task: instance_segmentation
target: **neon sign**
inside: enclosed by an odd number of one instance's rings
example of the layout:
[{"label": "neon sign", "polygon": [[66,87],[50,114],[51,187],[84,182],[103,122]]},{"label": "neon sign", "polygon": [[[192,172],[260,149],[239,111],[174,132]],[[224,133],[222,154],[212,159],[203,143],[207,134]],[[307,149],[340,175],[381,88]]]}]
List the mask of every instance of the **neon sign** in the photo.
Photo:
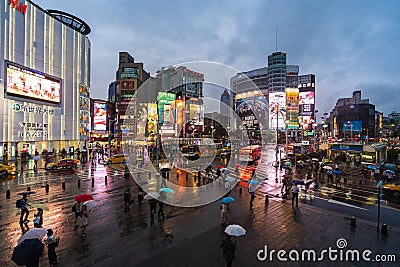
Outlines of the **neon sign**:
[{"label": "neon sign", "polygon": [[11,7],[16,9],[25,15],[26,15],[27,7],[29,7],[25,4],[21,2],[18,5],[18,0],[10,0],[9,3],[10,6],[11,4]]}]

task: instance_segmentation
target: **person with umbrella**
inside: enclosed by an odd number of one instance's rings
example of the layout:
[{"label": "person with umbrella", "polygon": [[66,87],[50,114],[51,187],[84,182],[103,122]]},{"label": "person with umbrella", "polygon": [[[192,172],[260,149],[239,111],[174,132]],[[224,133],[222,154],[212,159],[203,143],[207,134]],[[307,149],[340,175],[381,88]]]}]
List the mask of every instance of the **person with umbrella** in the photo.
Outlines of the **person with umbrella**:
[{"label": "person with umbrella", "polygon": [[[27,202],[27,198],[28,194],[27,193],[23,193],[22,195],[22,199],[20,199],[20,207],[21,211],[20,220],[20,224],[22,227],[23,223],[29,222],[28,218],[29,214],[29,210],[28,210],[27,206],[32,206],[28,203]],[[24,216],[25,214],[25,218]]]},{"label": "person with umbrella", "polygon": [[37,208],[37,214],[34,214],[34,221],[33,219],[34,227],[37,228],[41,228],[43,223],[43,209],[39,208]]},{"label": "person with umbrella", "polygon": [[59,264],[59,262],[57,258],[57,255],[55,250],[59,243],[59,238],[54,238],[54,234],[52,229],[48,229],[47,232],[47,239],[45,242],[48,248],[48,259],[51,266],[55,266],[55,265]]},{"label": "person with umbrella", "polygon": [[223,251],[223,257],[227,263],[227,267],[231,267],[233,262],[235,259],[236,244],[236,240],[233,242],[230,235],[227,234],[226,236],[226,240],[225,238],[220,245]]},{"label": "person with umbrella", "polygon": [[221,206],[221,226],[226,226],[229,218],[230,210],[230,203],[234,201],[235,200],[231,197],[226,197],[224,198],[223,198]]},{"label": "person with umbrella", "polygon": [[144,198],[144,191],[138,184],[138,202],[140,207],[142,204],[142,202]]},{"label": "person with umbrella", "polygon": [[293,185],[291,189],[292,195],[292,208],[294,204],[294,200],[296,200],[296,207],[298,207],[298,200],[299,188],[297,187],[297,183],[293,183]]},{"label": "person with umbrella", "polygon": [[124,198],[125,208],[125,212],[127,212],[129,210],[130,206],[130,205],[132,202],[131,193],[129,187],[124,193]]},{"label": "person with umbrella", "polygon": [[248,189],[250,196],[250,210],[254,209],[253,208],[253,202],[255,198],[255,193],[256,185],[254,184],[249,184],[249,188]]},{"label": "person with umbrella", "polygon": [[82,205],[81,218],[81,226],[82,230],[81,235],[82,238],[86,237],[87,235],[86,229],[88,224],[89,213],[88,209],[86,205]]}]

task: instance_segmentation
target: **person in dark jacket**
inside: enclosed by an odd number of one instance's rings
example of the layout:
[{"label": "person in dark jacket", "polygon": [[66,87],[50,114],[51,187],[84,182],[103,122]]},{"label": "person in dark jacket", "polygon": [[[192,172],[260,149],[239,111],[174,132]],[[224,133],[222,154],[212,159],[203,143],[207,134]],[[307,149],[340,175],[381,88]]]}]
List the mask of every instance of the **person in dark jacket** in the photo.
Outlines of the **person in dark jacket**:
[{"label": "person in dark jacket", "polygon": [[158,207],[159,205],[158,214],[159,221],[164,221],[165,219],[163,208],[164,204],[162,201],[158,201]]},{"label": "person in dark jacket", "polygon": [[125,191],[124,195],[125,211],[128,211],[130,207],[131,201],[132,203],[131,198],[131,193],[129,188]]},{"label": "person in dark jacket", "polygon": [[139,186],[138,187],[138,203],[140,207],[142,204],[142,202],[144,198],[144,193],[143,189]]},{"label": "person in dark jacket", "polygon": [[59,243],[59,238],[54,238],[53,230],[52,229],[48,229],[47,231],[47,235],[48,237],[46,241],[46,242],[48,249],[48,256],[49,262],[51,266],[55,266],[55,265],[59,264],[59,261],[57,259],[57,255],[55,250]]},{"label": "person in dark jacket", "polygon": [[154,216],[156,212],[156,201],[155,199],[151,199],[149,200],[150,210],[150,216],[151,222],[149,223],[154,224]]},{"label": "person in dark jacket", "polygon": [[220,246],[223,250],[223,257],[226,261],[227,263],[227,267],[231,267],[234,260],[235,260],[236,242],[235,240],[235,244],[231,239],[231,236],[229,235],[227,235],[226,239],[222,241],[222,242]]},{"label": "person in dark jacket", "polygon": [[[26,207],[31,205],[27,203],[27,196],[29,196],[25,193],[23,193],[23,196],[21,200],[21,210],[20,221],[20,225],[22,225],[24,223],[29,222],[28,218],[29,214],[28,208]],[[24,216],[25,214],[25,218]]]}]

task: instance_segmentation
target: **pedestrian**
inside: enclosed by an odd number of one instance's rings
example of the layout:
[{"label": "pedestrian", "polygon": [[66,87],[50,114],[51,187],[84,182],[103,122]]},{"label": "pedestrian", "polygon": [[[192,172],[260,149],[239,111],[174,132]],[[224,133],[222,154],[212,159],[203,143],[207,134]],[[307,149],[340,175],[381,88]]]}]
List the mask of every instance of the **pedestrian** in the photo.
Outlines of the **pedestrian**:
[{"label": "pedestrian", "polygon": [[216,172],[217,178],[217,179],[221,176],[221,172],[220,168],[217,168]]},{"label": "pedestrian", "polygon": [[281,191],[282,197],[286,199],[287,197],[287,192],[288,180],[289,179],[285,178],[282,180],[282,184]]},{"label": "pedestrian", "polygon": [[292,195],[292,208],[294,204],[295,199],[296,201],[296,207],[298,207],[298,201],[299,187],[298,189],[297,184],[294,184],[291,189]]},{"label": "pedestrian", "polygon": [[81,220],[81,230],[82,228],[81,237],[83,238],[87,236],[87,232],[86,231],[88,224],[89,213],[88,209],[86,205],[82,205],[82,209],[80,218]]},{"label": "pedestrian", "polygon": [[221,226],[226,226],[227,224],[227,222],[229,218],[230,211],[230,207],[229,203],[222,203],[220,208],[221,210]]},{"label": "pedestrian", "polygon": [[57,258],[57,255],[55,250],[57,246],[58,248],[59,242],[59,238],[54,238],[54,234],[52,229],[48,229],[47,232],[47,239],[45,242],[48,248],[48,256],[49,262],[51,266],[55,266],[60,263]]},{"label": "pedestrian", "polygon": [[41,228],[43,223],[43,209],[39,208],[37,208],[37,214],[34,214],[34,221],[33,219],[34,227],[37,228]]},{"label": "pedestrian", "polygon": [[142,204],[142,202],[144,198],[144,193],[143,189],[139,186],[138,187],[138,202],[140,207]]},{"label": "pedestrian", "polygon": [[81,208],[81,202],[77,201],[72,207],[72,212],[74,212],[74,217],[75,215],[74,222],[74,230],[77,230],[79,228],[78,219],[80,218],[82,209]]},{"label": "pedestrian", "polygon": [[254,209],[252,208],[253,206],[253,202],[255,198],[255,186],[254,184],[250,184],[248,189],[250,196],[250,210]]},{"label": "pedestrian", "polygon": [[154,216],[156,212],[156,201],[155,199],[151,199],[149,200],[150,210],[150,216],[151,222],[149,223],[154,224]]},{"label": "pedestrian", "polygon": [[166,172],[161,172],[160,175],[161,173],[162,184],[161,182],[161,187],[167,187],[166,182],[167,175]]},{"label": "pedestrian", "polygon": [[[28,210],[27,206],[32,206],[28,203],[27,202],[27,193],[23,193],[22,198],[21,200],[20,198],[20,206],[21,210],[20,221],[20,225],[22,225],[24,223],[29,222],[28,218],[29,214],[29,210]],[[25,218],[24,216],[25,214]]]},{"label": "pedestrian", "polygon": [[124,192],[124,197],[125,209],[124,209],[126,213],[129,210],[130,206],[130,205],[132,202],[131,193],[129,188]]},{"label": "pedestrian", "polygon": [[159,221],[164,221],[165,219],[164,212],[163,208],[164,204],[163,202],[159,200],[158,203],[159,208],[158,211],[158,215]]},{"label": "pedestrian", "polygon": [[222,241],[221,245],[220,246],[223,250],[223,257],[226,261],[227,263],[227,267],[231,267],[233,262],[235,259],[236,244],[236,240],[233,242],[230,235],[227,235],[226,239]]}]

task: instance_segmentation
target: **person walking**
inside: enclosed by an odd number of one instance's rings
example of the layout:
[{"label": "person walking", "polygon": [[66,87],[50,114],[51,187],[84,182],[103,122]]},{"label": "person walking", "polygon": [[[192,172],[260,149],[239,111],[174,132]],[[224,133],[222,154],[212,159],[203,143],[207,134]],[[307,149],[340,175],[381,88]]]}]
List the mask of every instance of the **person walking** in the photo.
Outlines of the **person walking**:
[{"label": "person walking", "polygon": [[43,209],[39,208],[37,208],[37,214],[34,214],[34,221],[33,219],[34,227],[37,228],[41,228],[43,223]]},{"label": "person walking", "polygon": [[159,200],[158,203],[159,208],[158,211],[158,215],[159,221],[164,221],[165,219],[163,207],[164,207],[164,203],[163,202]]},{"label": "person walking", "polygon": [[156,201],[155,199],[151,199],[149,200],[150,210],[150,216],[151,222],[149,223],[154,224],[154,216],[156,212]]},{"label": "person walking", "polygon": [[124,209],[126,213],[129,210],[130,206],[130,205],[132,202],[130,189],[129,188],[124,192],[124,197],[125,209]]},{"label": "person walking", "polygon": [[[20,201],[21,212],[20,219],[20,225],[21,225],[26,222],[29,222],[28,218],[29,214],[29,210],[28,210],[27,206],[32,206],[28,203],[27,202],[27,193],[23,193],[22,198]],[[24,216],[25,214],[25,218]]]},{"label": "person walking", "polygon": [[294,184],[291,189],[292,195],[292,208],[294,204],[294,202],[296,199],[296,207],[298,207],[298,199],[299,189],[296,184]]},{"label": "person walking", "polygon": [[138,203],[140,207],[142,204],[142,202],[144,198],[144,193],[143,189],[139,186],[138,187]]},{"label": "person walking", "polygon": [[81,230],[82,228],[81,237],[83,238],[87,236],[87,234],[86,230],[88,225],[89,219],[89,213],[88,209],[86,205],[82,205],[81,218]]},{"label": "person walking", "polygon": [[222,203],[221,206],[221,226],[226,226],[227,224],[228,218],[229,220],[230,207],[229,203]]},{"label": "person walking", "polygon": [[233,242],[230,235],[227,235],[226,239],[221,242],[223,243],[219,244],[223,251],[223,257],[227,263],[227,267],[231,267],[233,262],[235,259],[236,244],[236,240]]},{"label": "person walking", "polygon": [[81,202],[77,201],[72,207],[72,212],[74,212],[74,230],[77,230],[79,228],[78,219],[80,218],[82,209],[81,208]]},{"label": "person walking", "polygon": [[255,198],[255,186],[254,184],[250,184],[248,189],[250,196],[250,210],[254,209],[253,208],[253,202]]},{"label": "person walking", "polygon": [[45,242],[48,248],[48,259],[51,266],[55,266],[60,263],[59,262],[57,258],[57,255],[55,250],[59,243],[59,238],[54,238],[54,234],[52,229],[48,229],[47,232],[47,239]]}]

